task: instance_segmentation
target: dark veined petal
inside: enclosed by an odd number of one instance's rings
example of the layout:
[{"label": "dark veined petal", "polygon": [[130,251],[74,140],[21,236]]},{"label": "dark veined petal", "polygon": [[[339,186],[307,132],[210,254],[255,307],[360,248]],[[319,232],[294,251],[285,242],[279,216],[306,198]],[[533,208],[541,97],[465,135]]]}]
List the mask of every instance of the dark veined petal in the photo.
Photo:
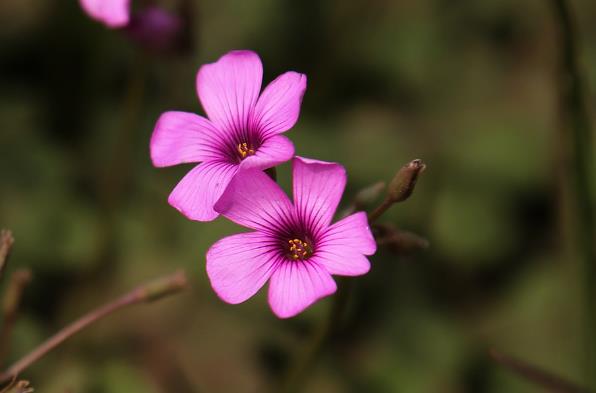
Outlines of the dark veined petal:
[{"label": "dark veined petal", "polygon": [[376,251],[376,243],[371,231],[368,221],[366,213],[362,212],[357,212],[329,226],[321,237],[318,244],[322,247],[343,246],[349,247],[362,254],[367,255],[373,255]]},{"label": "dark veined petal", "polygon": [[192,220],[203,221],[210,221],[216,218],[218,214],[214,209],[214,205],[220,197],[238,169],[238,166],[229,163],[212,161],[200,164],[191,170],[178,184],[174,189],[168,198],[168,202],[188,218]]},{"label": "dark veined petal", "polygon": [[259,130],[264,137],[284,132],[293,127],[297,121],[299,116],[302,100],[306,89],[307,81],[306,75],[291,71],[281,75],[269,84],[264,90],[258,99],[254,113],[251,121],[252,127]]},{"label": "dark veined petal", "polygon": [[370,230],[366,214],[362,212],[358,212],[347,217],[341,220],[327,228],[318,241],[316,254],[313,258],[315,261],[324,266],[329,273],[338,275],[355,276],[367,273],[370,269],[370,263],[365,255],[373,255],[376,251],[376,243]]},{"label": "dark veined petal", "polygon": [[248,127],[250,117],[258,98],[261,87],[263,70],[261,61],[258,55],[251,51],[241,50],[243,51],[232,51],[223,56],[216,62],[202,66],[197,75],[197,90],[199,98],[210,120],[220,127],[221,129],[230,133],[240,133]]},{"label": "dark veined petal", "polygon": [[170,166],[179,164],[223,159],[226,155],[222,147],[224,143],[221,133],[210,121],[203,117],[191,113],[171,111],[162,114],[157,122],[150,141],[150,153],[153,164],[158,167]]},{"label": "dark veined petal", "polygon": [[346,181],[345,169],[339,164],[303,158],[295,157],[293,161],[293,188],[294,202],[297,215],[301,222],[314,233],[324,230],[330,223],[339,203],[345,187]]},{"label": "dark veined petal", "polygon": [[335,282],[329,273],[321,266],[315,262],[310,260],[306,261],[288,261],[279,264],[277,268],[271,277],[268,295],[269,303],[274,313],[280,318],[287,318],[295,316],[320,299],[324,297],[332,294],[336,291],[337,287]]},{"label": "dark veined petal", "polygon": [[279,262],[279,253],[275,246],[275,240],[265,234],[258,232],[251,232],[233,235],[222,239],[215,243],[208,251],[206,257],[206,265],[207,273],[213,288],[220,298],[228,303],[235,304],[243,302],[253,296],[265,283],[269,279]]},{"label": "dark veined petal", "polygon": [[262,171],[252,169],[238,172],[214,207],[216,211],[237,224],[250,228],[270,233],[278,233],[280,229],[287,227],[291,221],[293,208],[287,196],[279,186]]},{"label": "dark veined petal", "polygon": [[290,160],[294,154],[294,145],[288,138],[282,135],[274,135],[263,142],[254,155],[246,157],[240,164],[241,169],[265,169],[270,168]]}]

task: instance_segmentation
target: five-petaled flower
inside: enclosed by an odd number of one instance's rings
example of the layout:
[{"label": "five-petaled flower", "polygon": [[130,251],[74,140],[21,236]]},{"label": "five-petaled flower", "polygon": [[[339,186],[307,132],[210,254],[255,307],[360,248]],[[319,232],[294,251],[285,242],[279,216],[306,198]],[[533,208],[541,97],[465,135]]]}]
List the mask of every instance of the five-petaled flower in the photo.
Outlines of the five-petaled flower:
[{"label": "five-petaled flower", "polygon": [[249,170],[238,173],[231,182],[224,194],[215,206],[216,210],[230,220],[256,231],[233,235],[216,242],[207,253],[207,272],[213,288],[220,298],[229,303],[235,304],[243,302],[252,296],[269,280],[269,303],[274,313],[281,318],[293,317],[318,300],[335,292],[337,287],[331,275],[357,276],[369,272],[370,264],[366,256],[376,252],[376,244],[369,228],[366,214],[362,212],[355,213],[333,224],[331,222],[345,187],[346,175],[343,167],[337,164],[296,157],[293,161],[293,203],[276,183],[261,171]]},{"label": "five-petaled flower", "polygon": [[294,155],[294,147],[290,140],[281,134],[293,127],[298,118],[302,100],[306,87],[306,76],[296,72],[286,72],[270,83],[259,96],[263,73],[261,61],[257,54],[251,51],[232,51],[213,63],[202,66],[197,75],[197,89],[199,98],[209,119],[187,112],[167,112],[162,114],[157,123],[150,142],[151,158],[155,166],[162,167],[186,163],[203,162],[188,173],[173,190],[168,199],[169,203],[190,219],[209,222],[219,215],[213,208],[236,173],[241,170],[263,170],[287,161]]}]

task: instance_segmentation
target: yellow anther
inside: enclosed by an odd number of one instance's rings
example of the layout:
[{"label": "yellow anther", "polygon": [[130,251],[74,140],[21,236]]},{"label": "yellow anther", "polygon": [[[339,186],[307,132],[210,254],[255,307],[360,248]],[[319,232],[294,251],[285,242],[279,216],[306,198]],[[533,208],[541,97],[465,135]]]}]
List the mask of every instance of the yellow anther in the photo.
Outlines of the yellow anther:
[{"label": "yellow anther", "polygon": [[239,144],[238,143],[237,149],[242,159],[255,154],[255,151],[248,143],[244,142]]},{"label": "yellow anther", "polygon": [[313,250],[309,243],[301,240],[297,238],[288,240],[289,247],[288,248],[288,255],[292,260],[296,260],[300,259],[301,260],[306,259],[313,254]]}]

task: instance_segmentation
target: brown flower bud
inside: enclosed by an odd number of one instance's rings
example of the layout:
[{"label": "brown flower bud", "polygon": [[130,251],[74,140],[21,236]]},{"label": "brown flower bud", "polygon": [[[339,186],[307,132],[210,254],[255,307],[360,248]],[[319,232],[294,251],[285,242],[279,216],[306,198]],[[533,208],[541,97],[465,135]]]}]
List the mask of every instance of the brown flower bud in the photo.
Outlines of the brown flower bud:
[{"label": "brown flower bud", "polygon": [[395,203],[405,201],[411,195],[414,190],[418,176],[426,167],[424,163],[419,159],[415,159],[401,168],[397,173],[390,183],[388,189],[388,199],[391,203]]}]

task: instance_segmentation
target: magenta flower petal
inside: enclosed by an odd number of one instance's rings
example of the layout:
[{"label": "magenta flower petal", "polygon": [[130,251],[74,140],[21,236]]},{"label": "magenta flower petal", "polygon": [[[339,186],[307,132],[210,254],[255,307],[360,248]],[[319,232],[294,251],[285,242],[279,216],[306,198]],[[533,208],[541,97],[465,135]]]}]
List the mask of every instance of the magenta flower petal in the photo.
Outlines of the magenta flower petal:
[{"label": "magenta flower petal", "polygon": [[326,247],[347,247],[351,248],[356,252],[366,255],[373,255],[376,251],[377,247],[376,242],[371,232],[366,214],[363,212],[357,212],[329,226],[321,236],[320,245]]},{"label": "magenta flower petal", "polygon": [[261,87],[263,70],[261,61],[258,55],[251,51],[232,51],[220,58],[217,62],[202,66],[197,75],[197,92],[204,109],[210,120],[222,128],[232,132],[241,133],[247,129],[249,117],[255,107]]},{"label": "magenta flower petal", "polygon": [[174,207],[191,220],[208,221],[212,220],[217,217],[218,213],[214,211],[213,207],[237,171],[238,167],[225,162],[209,161],[201,164],[192,169],[178,184],[174,189],[168,198],[168,202]]},{"label": "magenta flower petal", "polygon": [[345,187],[346,179],[345,169],[340,165],[332,163],[297,157],[293,161],[293,188],[294,202],[298,218],[311,230],[315,233],[329,225],[339,203]]},{"label": "magenta flower petal", "polygon": [[318,300],[335,292],[337,288],[336,283],[328,272],[321,266],[315,262],[310,261],[295,261],[283,263],[279,265],[271,277],[268,295],[269,303],[273,312],[280,318],[288,318],[296,315],[304,310]]},{"label": "magenta flower petal", "polygon": [[313,256],[313,260],[325,267],[328,273],[347,276],[356,276],[366,274],[370,269],[370,263],[365,256],[374,254],[376,250],[376,243],[371,233],[366,215],[364,212],[358,212],[347,217],[328,227],[318,243],[318,252]]},{"label": "magenta flower petal", "polygon": [[80,0],[80,3],[84,11],[93,19],[103,23],[109,27],[114,28],[124,27],[129,23],[130,17],[130,0]]},{"label": "magenta flower petal", "polygon": [[266,139],[255,154],[244,159],[240,165],[242,169],[266,169],[270,167],[278,165],[291,159],[294,155],[294,145],[288,138],[282,135],[275,135],[267,139]]},{"label": "magenta flower petal", "polygon": [[265,283],[270,277],[278,263],[279,258],[275,252],[271,252],[270,246],[275,240],[269,236],[258,232],[243,233],[223,238],[212,246],[207,253],[207,262],[206,269],[212,286],[220,298],[229,303],[235,304],[243,302],[254,295]]},{"label": "magenta flower petal", "polygon": [[157,167],[165,167],[179,164],[224,159],[225,157],[220,148],[221,132],[208,120],[200,116],[191,113],[171,111],[163,113],[157,122],[150,143],[150,153],[153,164]]},{"label": "magenta flower petal", "polygon": [[252,120],[253,126],[260,129],[263,135],[267,136],[283,132],[288,130],[294,126],[298,119],[303,96],[305,92],[307,83],[306,75],[290,71],[281,75],[269,84],[264,90],[258,100]]},{"label": "magenta flower petal", "polygon": [[274,181],[261,171],[255,170],[245,170],[238,173],[229,184],[226,190],[214,207],[216,211],[237,224],[253,229],[268,233],[288,224],[292,219],[292,212],[293,208],[288,197]]}]

